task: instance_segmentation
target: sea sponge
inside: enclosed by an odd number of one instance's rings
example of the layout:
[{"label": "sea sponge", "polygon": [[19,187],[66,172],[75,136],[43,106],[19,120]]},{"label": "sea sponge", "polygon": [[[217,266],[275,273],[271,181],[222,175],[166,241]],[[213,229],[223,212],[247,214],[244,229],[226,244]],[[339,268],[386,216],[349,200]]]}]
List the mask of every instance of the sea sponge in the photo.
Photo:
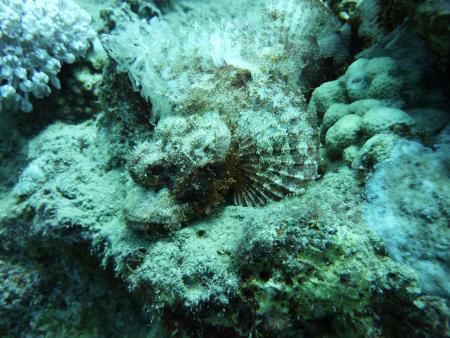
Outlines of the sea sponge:
[{"label": "sea sponge", "polygon": [[343,117],[330,128],[326,134],[325,145],[326,148],[329,153],[330,154],[335,156],[340,154],[344,148],[358,141],[361,133],[362,128],[361,117],[355,114],[350,114]]},{"label": "sea sponge", "polygon": [[412,135],[414,132],[413,128],[416,123],[412,117],[402,110],[394,108],[382,107],[373,108],[364,115],[362,119],[362,126],[364,133],[368,136],[372,136],[381,133],[395,133],[401,135]]}]

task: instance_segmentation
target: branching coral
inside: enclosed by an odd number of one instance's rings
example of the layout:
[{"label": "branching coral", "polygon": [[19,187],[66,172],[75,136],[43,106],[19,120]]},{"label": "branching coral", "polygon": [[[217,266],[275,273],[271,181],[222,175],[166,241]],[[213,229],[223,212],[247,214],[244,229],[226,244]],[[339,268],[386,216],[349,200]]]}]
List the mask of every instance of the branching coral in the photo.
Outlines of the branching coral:
[{"label": "branching coral", "polygon": [[3,0],[0,4],[0,19],[1,23],[0,46],[0,58],[1,62],[0,71],[0,107],[3,109],[20,110],[28,112],[32,110],[32,105],[29,100],[29,95],[33,94],[36,98],[43,98],[51,92],[49,85],[59,89],[60,85],[57,75],[63,62],[73,63],[77,57],[84,55],[89,46],[89,41],[94,38],[95,33],[89,25],[91,20],[88,14],[76,4],[70,0],[33,1]]}]

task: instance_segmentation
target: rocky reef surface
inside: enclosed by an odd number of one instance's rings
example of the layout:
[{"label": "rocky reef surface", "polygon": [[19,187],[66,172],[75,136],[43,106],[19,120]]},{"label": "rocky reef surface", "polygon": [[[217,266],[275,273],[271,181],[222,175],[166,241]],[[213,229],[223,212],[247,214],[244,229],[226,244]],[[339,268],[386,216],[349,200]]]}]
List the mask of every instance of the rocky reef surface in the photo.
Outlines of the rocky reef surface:
[{"label": "rocky reef surface", "polygon": [[[448,223],[450,206],[449,67],[450,8],[445,1],[381,1],[236,0],[225,2],[208,1],[110,0],[63,2],[57,5],[89,13],[92,19],[86,38],[91,49],[58,72],[61,87],[46,98],[26,97],[31,113],[22,113],[11,104],[0,112],[0,337],[449,337],[450,232]],[[0,34],[0,44],[20,46],[20,38],[13,43]],[[14,1],[0,0],[1,7],[15,8]]]}]

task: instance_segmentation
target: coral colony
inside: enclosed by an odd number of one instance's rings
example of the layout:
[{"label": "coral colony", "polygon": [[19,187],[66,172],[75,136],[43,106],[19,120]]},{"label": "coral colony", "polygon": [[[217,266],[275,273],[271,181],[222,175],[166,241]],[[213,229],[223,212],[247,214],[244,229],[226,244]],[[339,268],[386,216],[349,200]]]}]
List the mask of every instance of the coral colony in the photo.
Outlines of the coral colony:
[{"label": "coral colony", "polygon": [[0,337],[8,337],[417,337],[442,338],[450,336],[450,232],[448,224],[450,205],[450,87],[450,2],[442,0],[229,0],[0,0]]}]

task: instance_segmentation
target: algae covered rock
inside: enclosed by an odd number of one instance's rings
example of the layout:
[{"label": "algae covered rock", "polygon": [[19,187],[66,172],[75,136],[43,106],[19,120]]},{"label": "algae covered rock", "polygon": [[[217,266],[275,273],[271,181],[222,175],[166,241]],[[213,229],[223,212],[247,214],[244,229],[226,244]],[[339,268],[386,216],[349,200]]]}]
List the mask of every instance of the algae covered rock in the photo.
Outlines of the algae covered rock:
[{"label": "algae covered rock", "polygon": [[391,33],[406,23],[409,16],[414,14],[416,6],[419,2],[415,0],[397,0],[393,1],[373,0],[364,0],[362,1],[358,1],[352,17],[352,21],[357,29],[358,35],[364,40],[368,42],[378,42]]},{"label": "algae covered rock", "polygon": [[[40,277],[37,271],[35,271],[27,265],[0,259],[0,275],[2,279],[2,284],[0,288],[0,312],[1,316],[0,323],[0,327],[6,332],[13,329],[11,326],[13,321],[18,322],[20,317],[27,313],[27,309],[31,304],[40,281]],[[30,319],[32,313],[28,313],[27,319]]]},{"label": "algae covered rock", "polygon": [[[384,256],[382,243],[368,235],[362,217],[362,202],[358,180],[348,169],[339,173],[327,174],[322,181],[314,182],[304,194],[259,208],[246,208],[239,206],[228,206],[212,217],[193,222],[189,226],[174,232],[170,239],[150,242],[119,223],[113,222],[104,227],[98,235],[105,241],[105,256],[114,260],[118,271],[130,283],[132,291],[144,297],[152,308],[163,309],[163,314],[176,323],[179,330],[212,330],[217,337],[225,332],[234,335],[246,335],[257,330],[261,335],[286,337],[320,332],[332,336],[364,336],[372,332],[382,333],[398,330],[423,330],[429,334],[440,334],[444,329],[445,307],[440,300],[431,301],[427,310],[414,305],[421,297],[413,272],[407,268],[391,261]],[[432,319],[438,325],[427,329],[420,318],[422,311],[435,311]],[[405,304],[401,310],[391,306],[392,302]],[[391,315],[402,319],[393,324],[390,319]],[[328,326],[323,326],[324,319],[330,321]]]},{"label": "algae covered rock", "polygon": [[[152,233],[151,227],[139,232],[126,225],[122,207],[135,198],[137,202],[128,212],[156,211],[158,204],[152,204],[153,192],[130,181],[126,168],[111,170],[98,162],[108,146],[101,138],[94,138],[96,126],[86,123],[76,126],[58,124],[37,137],[30,148],[30,159],[42,159],[41,166],[48,179],[42,186],[12,203],[14,207],[2,217],[2,224],[14,229],[16,236],[63,248],[78,247],[83,243],[101,258],[103,264],[110,267],[129,290],[129,296],[145,304],[148,316],[163,322],[169,333],[176,329],[186,335],[211,330],[211,336],[219,336],[227,332],[233,336],[247,335],[256,330],[265,336],[278,335],[285,336],[284,331],[297,335],[319,332],[330,336],[366,335],[370,332],[388,332],[394,330],[427,330],[429,335],[439,336],[442,329],[445,306],[438,300],[423,299],[409,270],[384,257],[381,243],[369,236],[361,214],[362,199],[360,181],[348,170],[327,174],[319,181],[313,181],[303,194],[261,207],[226,206],[211,216],[190,223],[186,228],[172,227],[170,236]],[[170,219],[177,211],[170,209],[170,195],[162,188],[158,201],[167,201],[167,215]],[[428,312],[437,327],[429,328],[423,323],[424,311]],[[160,227],[171,226],[170,221],[163,220]],[[390,304],[399,302],[403,304],[400,310]],[[324,328],[322,323],[331,318],[332,322]],[[391,316],[401,318],[392,323]],[[144,204],[148,199],[150,208]]]},{"label": "algae covered rock", "polygon": [[434,137],[439,134],[439,132],[445,128],[450,121],[450,112],[443,110],[439,109],[427,108],[418,108],[414,109],[407,110],[408,114],[416,121],[416,132],[427,144],[431,144]]},{"label": "algae covered rock", "polygon": [[449,299],[450,293],[448,280],[449,270],[449,238],[448,217],[450,194],[448,173],[449,167],[448,152],[449,144],[443,144],[433,151],[416,142],[404,140],[396,144],[389,159],[375,166],[375,174],[368,180],[365,190],[368,200],[366,207],[366,216],[369,226],[385,239],[387,252],[394,260],[405,263],[414,268],[418,273],[420,284],[426,292]]},{"label": "algae covered rock", "polygon": [[[392,330],[404,332],[421,310],[414,305],[406,306],[408,314],[402,312],[403,324],[389,328],[390,317],[400,315],[389,303],[403,300],[407,302],[420,297],[412,271],[383,258],[382,247],[376,240],[367,242],[368,238],[360,233],[359,220],[361,216],[357,198],[351,194],[357,188],[349,171],[344,171],[338,174],[327,175],[322,182],[310,189],[301,199],[301,204],[284,202],[289,211],[284,214],[282,206],[265,209],[264,225],[254,221],[245,230],[238,261],[243,278],[243,287],[240,294],[247,302],[247,310],[258,318],[257,330],[264,335],[285,337],[314,334],[337,336],[368,336],[375,332],[382,335]],[[333,225],[334,214],[341,211],[344,204],[351,210],[346,217],[340,217],[340,226]],[[435,307],[439,309],[441,321],[447,315],[442,300],[437,300]],[[441,334],[446,331],[442,321],[438,328],[431,329],[427,334]],[[323,319],[327,317],[327,325],[323,325]],[[414,337],[423,333],[413,332]],[[375,313],[379,321],[371,316]],[[338,203],[339,197],[345,200]]]}]

